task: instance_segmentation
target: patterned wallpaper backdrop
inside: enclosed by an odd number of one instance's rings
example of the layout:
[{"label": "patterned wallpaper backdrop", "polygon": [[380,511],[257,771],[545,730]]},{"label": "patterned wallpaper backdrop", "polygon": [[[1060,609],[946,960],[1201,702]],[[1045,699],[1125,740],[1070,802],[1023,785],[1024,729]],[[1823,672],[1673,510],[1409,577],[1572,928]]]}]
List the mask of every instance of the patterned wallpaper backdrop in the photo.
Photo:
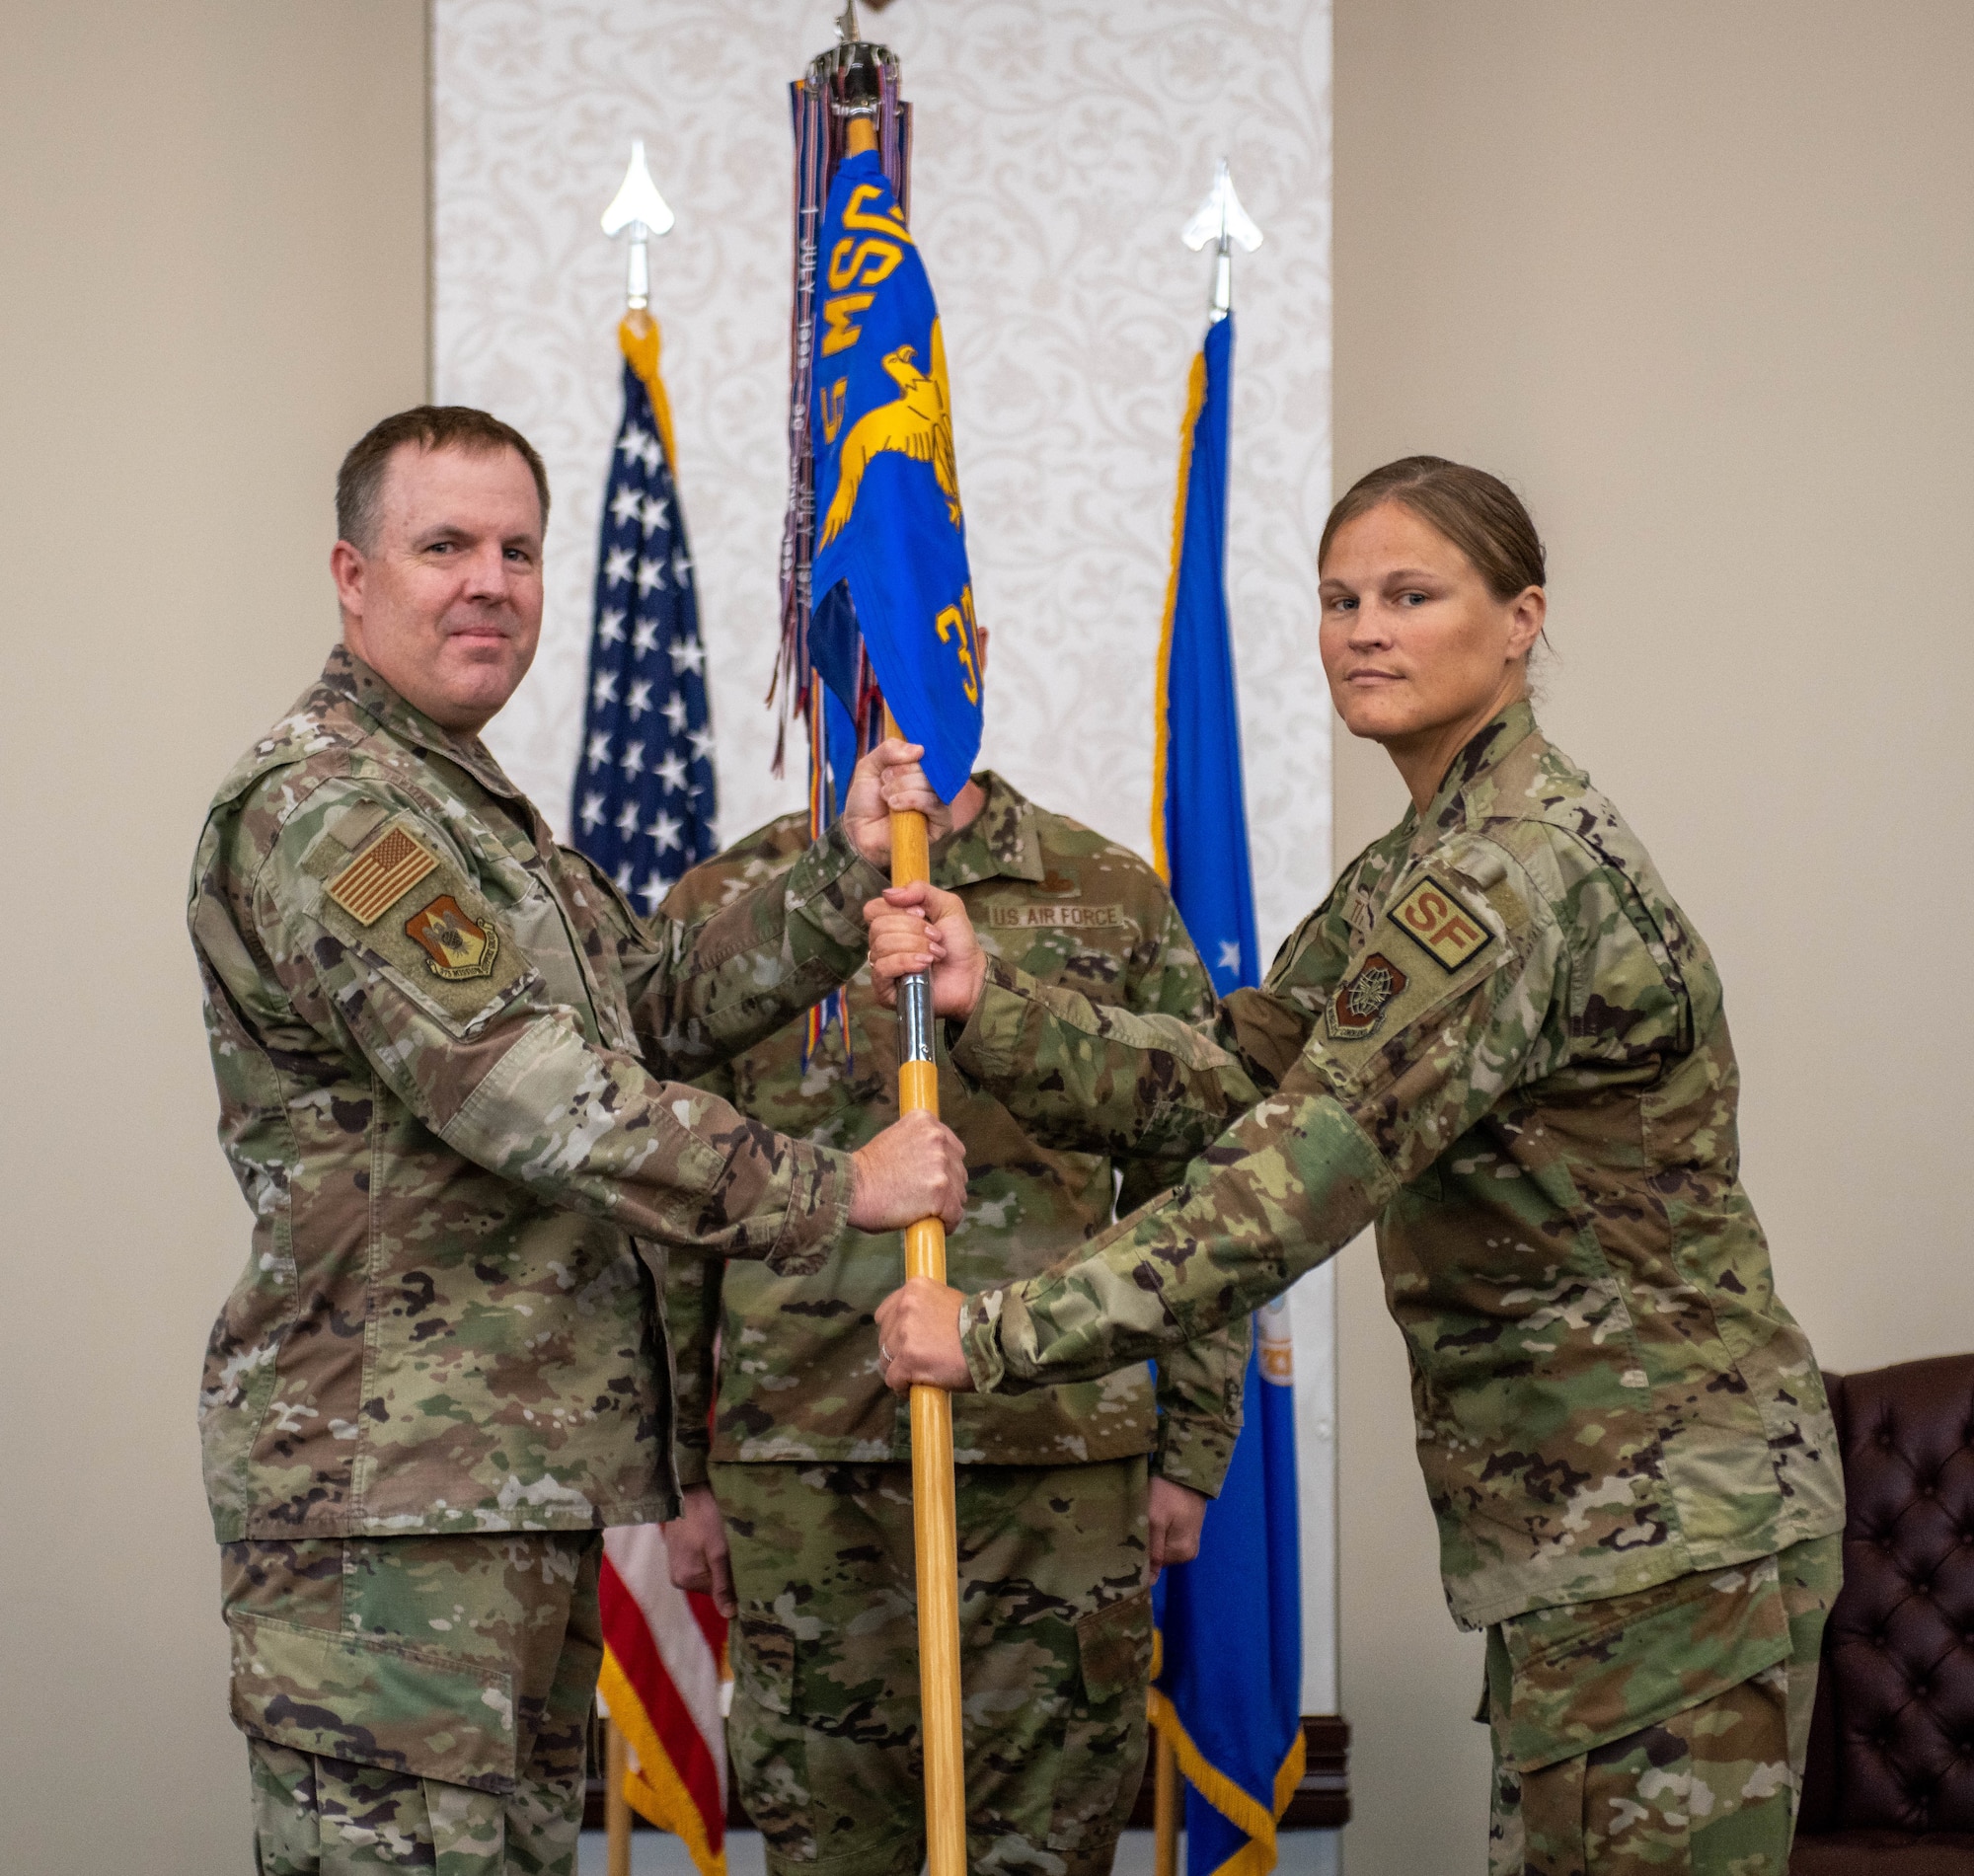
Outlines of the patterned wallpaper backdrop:
[{"label": "patterned wallpaper backdrop", "polygon": [[[1224,156],[1266,243],[1236,262],[1237,347],[1229,564],[1262,955],[1266,957],[1329,880],[1329,708],[1315,653],[1315,549],[1329,495],[1329,10],[1327,0],[899,0],[864,11],[865,33],[895,47],[914,112],[913,225],[944,316],[978,615],[992,637],[985,760],[1042,802],[1148,852],[1153,694],[1187,367],[1202,335],[1212,263],[1177,238]],[[678,225],[650,254],[709,663],[724,839],[800,803],[802,749],[793,745],[786,780],[769,774],[775,727],[763,706],[778,638],[777,563],[785,492],[791,175],[788,82],[829,41],[840,0],[435,0],[434,393],[512,420],[544,451],[556,494],[543,645],[534,671],[489,737],[507,769],[565,831],[579,730],[598,513],[617,410],[623,255],[597,228],[638,135]],[[1298,1313],[1298,1352],[1312,1464],[1328,1473],[1328,1280]]]}]

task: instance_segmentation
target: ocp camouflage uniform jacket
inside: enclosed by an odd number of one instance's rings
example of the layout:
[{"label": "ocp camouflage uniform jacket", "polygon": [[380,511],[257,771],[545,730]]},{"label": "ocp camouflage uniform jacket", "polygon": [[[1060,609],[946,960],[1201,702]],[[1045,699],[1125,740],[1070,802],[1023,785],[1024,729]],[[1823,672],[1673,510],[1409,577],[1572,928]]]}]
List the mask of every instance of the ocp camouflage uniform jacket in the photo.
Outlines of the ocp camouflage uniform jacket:
[{"label": "ocp camouflage uniform jacket", "polygon": [[1457,1620],[1479,1627],[1533,1609],[1608,1598],[1771,1554],[1842,1525],[1842,1478],[1821,1378],[1806,1340],[1775,1293],[1767,1244],[1738,1178],[1737,1075],[1712,960],[1617,811],[1514,705],[1467,744],[1430,804],[1360,855],[1278,955],[1263,988],[1228,998],[1210,1034],[1094,1005],[998,964],[953,1056],[1042,1137],[1156,1155],[1198,1154],[1180,1187],[1047,1275],[967,1300],[961,1329],[976,1384],[996,1392],[1103,1373],[1252,1310],[1375,1221],[1388,1298],[1411,1355],[1419,1457],[1439,1526],[1444,1583]]},{"label": "ocp camouflage uniform jacket", "polygon": [[[902,1279],[901,1237],[846,1230],[825,1264],[811,1275],[783,1275],[759,1264],[676,1260],[669,1273],[665,1307],[677,1349],[679,1473],[686,1484],[704,1481],[708,1455],[721,1461],[841,1460],[876,1463],[909,1459],[909,1410],[880,1381],[873,1309]],[[1072,986],[1101,1004],[1203,1022],[1213,1007],[1213,990],[1162,881],[1140,859],[1073,821],[1038,808],[994,774],[980,774],[987,799],[976,820],[933,850],[934,880],[963,897],[990,949],[1038,981]],[[1153,1452],[1155,1470],[1209,1495],[1217,1493],[1239,1429],[1249,1332],[1246,1317],[1197,1344],[1161,1350],[1157,1397],[1143,1363],[1104,1377],[1011,1397],[954,1397],[955,1454],[962,1462],[1050,1467]],[[1111,1220],[1115,1179],[1108,1156],[1049,1149],[1031,1140],[1004,1107],[941,1067],[941,1114],[966,1144],[969,1185],[965,1217],[948,1240],[949,1281],[968,1292],[1043,1269]],[[750,1116],[792,1137],[852,1151],[896,1118],[897,1020],[874,1003],[866,970],[848,988],[850,1060],[835,1024],[803,1073],[804,1023],[793,1025],[702,1082]],[[775,820],[689,874],[665,905],[688,923],[785,871],[807,846],[805,813]],[[1126,1167],[1125,1210],[1178,1176],[1184,1161]],[[706,1432],[717,1385],[717,1426]]]},{"label": "ocp camouflage uniform jacket", "polygon": [[212,1331],[200,1406],[207,1488],[219,1539],[587,1528],[674,1516],[666,1344],[657,1298],[667,1251],[760,1257],[780,1269],[814,1268],[847,1220],[850,1168],[837,1152],[780,1138],[704,1091],[653,1077],[699,1074],[827,992],[862,957],[861,902],[883,882],[835,830],[776,888],[744,897],[697,927],[641,922],[583,859],[561,848],[478,739],[448,735],[340,646],[318,682],[220,786],[197,850],[189,908],[221,1101],[220,1138],[255,1217],[250,1260]]}]

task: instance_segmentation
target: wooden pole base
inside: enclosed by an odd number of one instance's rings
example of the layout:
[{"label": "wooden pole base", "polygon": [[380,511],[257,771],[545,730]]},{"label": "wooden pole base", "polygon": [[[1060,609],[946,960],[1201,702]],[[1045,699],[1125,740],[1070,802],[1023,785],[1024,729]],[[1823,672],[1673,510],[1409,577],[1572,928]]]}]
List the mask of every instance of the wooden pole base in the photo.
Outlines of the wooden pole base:
[{"label": "wooden pole base", "polygon": [[1153,1738],[1155,1777],[1154,1793],[1155,1876],[1177,1876],[1177,1851],[1183,1786],[1177,1767],[1174,1748],[1163,1731],[1154,1729]]},{"label": "wooden pole base", "polygon": [[606,1744],[605,1792],[607,1876],[631,1876],[631,1810],[626,1793],[629,1755],[624,1735],[613,1721],[606,1717],[604,1728]]}]

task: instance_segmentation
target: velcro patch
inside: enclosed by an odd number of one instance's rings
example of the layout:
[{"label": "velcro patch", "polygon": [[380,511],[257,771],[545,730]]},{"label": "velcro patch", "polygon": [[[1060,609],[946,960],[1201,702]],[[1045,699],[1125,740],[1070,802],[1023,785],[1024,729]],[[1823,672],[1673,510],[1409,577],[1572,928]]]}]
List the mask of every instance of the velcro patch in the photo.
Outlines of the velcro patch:
[{"label": "velcro patch", "polygon": [[426,954],[428,970],[435,976],[446,981],[461,981],[491,976],[499,953],[498,930],[489,921],[483,925],[467,915],[451,894],[440,894],[412,917],[405,926],[405,932]]},{"label": "velcro patch", "polygon": [[327,894],[364,929],[371,926],[394,904],[439,864],[437,859],[401,827],[394,827],[363,852],[326,887]]},{"label": "velcro patch", "polygon": [[1332,1041],[1353,1040],[1368,1036],[1376,1030],[1389,1004],[1406,988],[1408,976],[1381,952],[1366,954],[1355,973],[1335,990],[1325,1010],[1326,1028]]},{"label": "velcro patch", "polygon": [[1386,917],[1432,957],[1448,973],[1454,972],[1493,941],[1493,934],[1467,908],[1452,890],[1428,873],[1389,911]]}]

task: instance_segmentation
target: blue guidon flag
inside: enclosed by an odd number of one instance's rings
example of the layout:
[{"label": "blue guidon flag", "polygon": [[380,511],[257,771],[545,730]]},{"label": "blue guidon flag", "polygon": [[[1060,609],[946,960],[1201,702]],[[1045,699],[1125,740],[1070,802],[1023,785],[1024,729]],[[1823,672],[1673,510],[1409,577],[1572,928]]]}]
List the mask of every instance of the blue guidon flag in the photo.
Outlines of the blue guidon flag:
[{"label": "blue guidon flag", "polygon": [[981,735],[982,688],[943,336],[930,282],[874,150],[842,161],[832,182],[818,246],[811,416],[815,453],[815,547],[810,589],[815,596],[809,638],[811,662],[848,716],[855,713],[856,639],[860,634],[881,693],[905,735],[924,746],[927,777],[945,799],[953,799],[971,773]]},{"label": "blue guidon flag", "polygon": [[[1299,1546],[1290,1316],[1285,1296],[1256,1313],[1242,1427],[1222,1492],[1207,1509],[1196,1558],[1164,1571],[1155,1593],[1162,1664],[1151,1694],[1151,1722],[1172,1744],[1188,1786],[1185,1804],[1188,1876],[1262,1876],[1277,1865],[1276,1827],[1304,1771]],[[1181,443],[1173,558],[1158,674],[1153,827],[1154,857],[1221,996],[1257,981],[1258,957],[1243,788],[1239,713],[1225,578],[1233,318],[1214,321],[1192,367]]]},{"label": "blue guidon flag", "polygon": [[649,915],[682,872],[717,850],[714,746],[692,566],[673,475],[670,413],[658,368],[658,328],[648,315],[631,315],[619,330],[624,356],[623,414],[614,446],[601,525],[582,749],[571,793],[575,844]]}]

